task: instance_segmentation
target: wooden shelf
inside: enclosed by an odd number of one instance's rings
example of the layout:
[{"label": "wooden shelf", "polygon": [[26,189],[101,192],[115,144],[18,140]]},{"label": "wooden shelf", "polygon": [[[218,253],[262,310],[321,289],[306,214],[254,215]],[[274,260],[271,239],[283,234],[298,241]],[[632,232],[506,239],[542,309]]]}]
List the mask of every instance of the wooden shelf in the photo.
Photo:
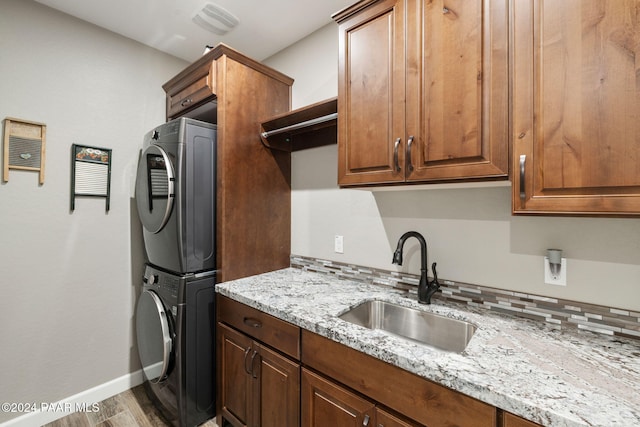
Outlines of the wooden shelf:
[{"label": "wooden shelf", "polygon": [[269,148],[289,152],[337,143],[337,98],[334,97],[323,101],[276,116],[261,124],[260,136],[264,145]]}]

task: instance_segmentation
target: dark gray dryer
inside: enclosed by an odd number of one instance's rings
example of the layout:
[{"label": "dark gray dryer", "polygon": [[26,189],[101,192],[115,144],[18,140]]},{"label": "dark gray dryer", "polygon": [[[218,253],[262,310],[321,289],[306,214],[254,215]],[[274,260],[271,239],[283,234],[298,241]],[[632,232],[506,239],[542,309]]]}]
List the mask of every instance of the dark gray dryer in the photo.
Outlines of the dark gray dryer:
[{"label": "dark gray dryer", "polygon": [[138,166],[136,181],[136,199],[138,212],[143,228],[145,247],[149,263],[176,273],[190,273],[216,269],[215,239],[216,155],[216,125],[186,118],[180,118],[158,126],[144,136],[143,149]]}]

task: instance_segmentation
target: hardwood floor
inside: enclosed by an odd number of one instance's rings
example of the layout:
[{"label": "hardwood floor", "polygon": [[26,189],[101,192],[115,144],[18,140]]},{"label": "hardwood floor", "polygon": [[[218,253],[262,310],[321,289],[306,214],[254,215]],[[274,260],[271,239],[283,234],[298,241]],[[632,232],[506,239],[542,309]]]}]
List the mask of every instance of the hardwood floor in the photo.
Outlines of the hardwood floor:
[{"label": "hardwood floor", "polygon": [[[45,425],[44,427],[133,427],[137,426],[144,427],[167,427],[171,426],[148,398],[143,385],[140,385],[103,401],[99,403],[100,410],[96,412],[77,412]],[[218,427],[214,418],[200,427]]]}]

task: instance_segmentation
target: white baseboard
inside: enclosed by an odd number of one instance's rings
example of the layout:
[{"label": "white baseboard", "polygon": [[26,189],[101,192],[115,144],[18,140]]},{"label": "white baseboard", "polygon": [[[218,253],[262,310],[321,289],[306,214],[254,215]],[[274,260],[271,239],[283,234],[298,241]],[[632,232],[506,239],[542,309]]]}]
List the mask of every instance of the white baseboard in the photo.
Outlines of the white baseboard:
[{"label": "white baseboard", "polygon": [[36,407],[35,411],[26,413],[16,418],[0,423],[0,427],[26,427],[41,426],[66,416],[74,412],[81,411],[100,411],[99,402],[143,383],[144,379],[143,370],[138,370],[79,393],[54,403],[34,403]]}]

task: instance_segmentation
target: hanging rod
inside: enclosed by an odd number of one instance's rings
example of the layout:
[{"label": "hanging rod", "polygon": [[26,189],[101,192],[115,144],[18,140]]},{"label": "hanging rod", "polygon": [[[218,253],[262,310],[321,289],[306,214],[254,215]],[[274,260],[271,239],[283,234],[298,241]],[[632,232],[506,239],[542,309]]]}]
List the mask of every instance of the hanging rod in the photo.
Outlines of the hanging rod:
[{"label": "hanging rod", "polygon": [[337,119],[338,115],[337,113],[330,114],[313,119],[284,127],[281,128],[263,132],[260,134],[262,138],[266,139],[271,136],[307,127]]}]

